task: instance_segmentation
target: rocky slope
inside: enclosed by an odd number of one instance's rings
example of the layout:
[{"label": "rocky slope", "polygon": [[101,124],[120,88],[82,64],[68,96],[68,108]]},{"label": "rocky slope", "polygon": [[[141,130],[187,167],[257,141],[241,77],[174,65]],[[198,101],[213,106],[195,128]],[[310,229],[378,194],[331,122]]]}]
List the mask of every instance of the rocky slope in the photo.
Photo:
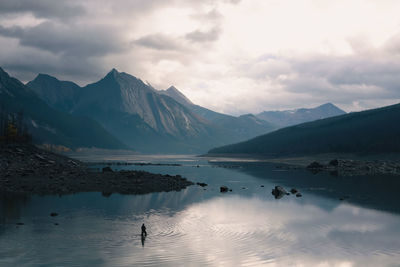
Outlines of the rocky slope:
[{"label": "rocky slope", "polygon": [[61,81],[49,75],[45,74],[39,74],[34,80],[27,83],[28,88],[29,87],[38,95],[50,106],[59,110],[67,112],[71,112],[72,109],[76,104],[79,98],[80,93],[81,89],[78,85],[72,82],[66,81]]},{"label": "rocky slope", "polygon": [[165,94],[173,98],[180,103],[184,105],[194,113],[207,120],[212,123],[215,127],[219,127],[224,133],[226,142],[237,142],[249,139],[259,135],[268,133],[278,128],[277,126],[269,122],[259,118],[251,114],[247,114],[239,116],[238,117],[216,112],[192,103],[186,96],[173,86],[167,89],[159,92]]}]

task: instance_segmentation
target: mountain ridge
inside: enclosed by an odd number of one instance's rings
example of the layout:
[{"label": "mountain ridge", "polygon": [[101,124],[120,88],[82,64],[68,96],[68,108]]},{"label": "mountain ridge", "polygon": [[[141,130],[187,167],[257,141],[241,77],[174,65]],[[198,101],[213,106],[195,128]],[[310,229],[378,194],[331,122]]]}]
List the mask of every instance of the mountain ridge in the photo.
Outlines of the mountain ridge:
[{"label": "mountain ridge", "polygon": [[227,154],[278,155],[302,155],[323,153],[400,153],[400,123],[395,123],[400,117],[400,104],[358,112],[350,113],[338,116],[305,123],[280,129],[271,133],[254,138],[247,141],[213,149],[208,152],[211,154]]},{"label": "mountain ridge", "polygon": [[150,85],[131,75],[123,72],[119,72],[114,68],[98,81],[82,87],[78,100],[70,111],[70,113],[87,116],[95,120],[125,143],[141,152],[191,152],[196,153],[201,151],[203,146],[209,146],[220,144],[223,139],[219,129],[215,129],[205,120],[169,96],[160,94]]},{"label": "mountain ridge", "polygon": [[172,97],[177,101],[183,104],[193,112],[209,121],[218,127],[222,128],[225,132],[225,135],[229,137],[231,141],[236,141],[245,140],[256,136],[262,134],[269,132],[278,128],[273,124],[267,121],[258,118],[252,114],[246,114],[236,117],[234,116],[216,112],[195,104],[191,101],[175,87],[171,86],[166,90],[159,91],[162,93],[167,94]]},{"label": "mountain ridge", "polygon": [[326,103],[313,108],[300,108],[291,110],[275,111],[264,111],[256,115],[259,118],[268,121],[277,125],[281,127],[286,127],[306,122],[342,115],[347,113],[331,103]]},{"label": "mountain ridge", "polygon": [[43,100],[29,87],[25,85],[17,79],[9,76],[0,66],[0,103],[8,114],[14,114],[20,111],[24,113],[25,122],[33,136],[35,142],[42,143],[60,144],[65,146],[74,148],[83,147],[95,147],[113,149],[123,149],[127,146],[119,141],[94,120],[85,117],[68,114],[51,107]]}]

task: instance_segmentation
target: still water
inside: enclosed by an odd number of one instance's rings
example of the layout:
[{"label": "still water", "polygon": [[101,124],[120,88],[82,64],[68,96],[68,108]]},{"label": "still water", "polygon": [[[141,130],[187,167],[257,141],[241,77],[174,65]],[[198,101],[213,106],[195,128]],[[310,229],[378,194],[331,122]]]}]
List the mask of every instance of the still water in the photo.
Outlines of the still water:
[{"label": "still water", "polygon": [[[400,266],[400,183],[396,177],[337,177],[322,173],[313,174],[303,170],[284,170],[268,163],[224,160],[220,161],[188,156],[125,156],[91,157],[82,158],[88,161],[115,160],[119,161],[161,163],[178,163],[182,166],[111,166],[120,169],[140,169],[152,172],[175,175],[179,174],[195,182],[206,182],[208,187],[192,186],[179,192],[157,193],[142,195],[112,195],[104,198],[100,193],[82,193],[74,195],[48,196],[0,195],[0,266]],[[295,186],[304,195],[298,199],[292,194],[276,200],[270,190],[276,185],[281,185],[288,189]],[[148,235],[144,240],[140,235],[140,225],[146,223]],[[224,184],[234,191],[221,194],[218,188]],[[59,216],[51,217],[50,212],[57,212]]]}]

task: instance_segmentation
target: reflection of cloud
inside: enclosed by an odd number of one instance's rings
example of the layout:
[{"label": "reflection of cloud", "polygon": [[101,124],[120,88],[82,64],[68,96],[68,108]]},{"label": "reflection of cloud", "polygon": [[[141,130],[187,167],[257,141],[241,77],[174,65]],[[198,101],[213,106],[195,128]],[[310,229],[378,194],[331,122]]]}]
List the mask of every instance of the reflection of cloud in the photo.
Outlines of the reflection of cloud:
[{"label": "reflection of cloud", "polygon": [[178,246],[185,247],[184,255],[204,255],[212,266],[229,266],[248,265],[257,266],[269,263],[278,266],[291,266],[295,265],[312,266],[323,264],[327,266],[367,266],[394,264],[400,255],[384,257],[372,254],[378,248],[383,253],[394,254],[400,247],[398,240],[400,234],[397,228],[399,217],[389,214],[355,207],[343,204],[331,212],[327,212],[315,206],[309,205],[304,206],[295,202],[265,201],[258,199],[247,199],[235,196],[224,198],[218,198],[202,203],[193,205],[183,212],[176,215],[177,224],[175,230],[183,234],[179,242],[184,242]]},{"label": "reflection of cloud", "polygon": [[[343,204],[332,210],[327,211],[318,206],[327,204],[324,199],[318,198],[313,199],[321,202],[316,205],[303,202],[304,199],[289,198],[276,201],[269,198],[247,198],[236,195],[224,195],[198,203],[203,191],[189,188],[181,192],[160,193],[131,196],[114,194],[107,198],[101,197],[100,193],[88,193],[75,195],[36,197],[27,202],[21,214],[25,225],[18,229],[13,225],[4,227],[0,241],[0,247],[4,257],[1,262],[6,265],[20,265],[21,261],[45,262],[52,265],[77,265],[81,264],[115,266],[265,266],[395,266],[400,259],[400,216],[393,214]],[[141,243],[140,227],[143,222],[146,226],[148,234],[143,248]],[[55,218],[50,217],[48,212],[56,210],[61,214]],[[15,257],[11,256],[21,251],[27,252]],[[54,226],[52,222],[58,222],[59,226]]]},{"label": "reflection of cloud", "polygon": [[146,240],[146,251],[138,252],[134,249],[126,251],[117,257],[125,264],[138,264],[138,262],[153,262],[153,259],[163,259],[153,264],[167,266],[175,266],[177,262],[197,265],[220,266],[380,266],[396,264],[400,257],[399,251],[400,245],[399,241],[400,233],[397,226],[400,219],[397,215],[346,205],[342,205],[331,211],[324,210],[317,206],[301,204],[297,201],[268,201],[258,198],[245,198],[237,196],[225,196],[194,204],[175,214],[152,213],[146,221],[152,230],[151,240]]}]

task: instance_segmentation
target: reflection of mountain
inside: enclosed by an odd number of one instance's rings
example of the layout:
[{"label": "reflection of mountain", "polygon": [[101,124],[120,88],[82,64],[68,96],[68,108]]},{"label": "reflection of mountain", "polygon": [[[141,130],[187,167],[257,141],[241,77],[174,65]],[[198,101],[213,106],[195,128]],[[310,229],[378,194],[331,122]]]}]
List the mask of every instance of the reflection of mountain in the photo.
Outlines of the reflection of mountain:
[{"label": "reflection of mountain", "polygon": [[271,155],[313,154],[316,153],[396,153],[400,152],[400,125],[399,121],[400,115],[400,104],[382,108],[347,114],[335,117],[302,124],[281,129],[271,133],[257,137],[248,141],[223,147],[212,149],[209,153],[226,154],[248,154]]},{"label": "reflection of mountain", "polygon": [[[55,109],[49,106],[35,94],[35,92],[16,79],[11,77],[0,68],[0,104],[8,114],[23,111],[25,119],[33,136],[35,141],[41,143],[48,143],[61,144],[70,147],[78,147],[83,146],[90,147],[94,146],[102,148],[109,148],[113,149],[124,148],[125,146],[108,132],[97,122],[86,117],[71,115]],[[48,98],[57,102],[52,96]]]},{"label": "reflection of mountain", "polygon": [[279,128],[298,124],[311,121],[332,117],[342,115],[347,113],[345,112],[334,105],[330,103],[325,104],[314,108],[307,109],[303,108],[293,110],[277,111],[264,111],[257,115],[256,116],[261,119],[268,121],[275,124],[279,126]]},{"label": "reflection of mountain", "polygon": [[[19,194],[3,192],[0,195],[0,223],[5,224],[5,223],[9,223],[12,221],[17,221],[17,223],[21,216],[21,211],[23,207],[27,204],[31,197],[25,194]],[[1,234],[1,229],[0,232]]]},{"label": "reflection of mountain", "polygon": [[[337,201],[329,202],[313,203],[324,209],[330,211],[336,208],[340,203],[338,199],[343,198],[345,202],[353,203],[359,205],[370,208],[398,213],[400,214],[400,196],[397,189],[400,188],[400,180],[395,176],[357,176],[341,177],[333,176],[325,172],[314,174],[306,170],[284,170],[276,168],[277,164],[267,163],[251,163],[235,162],[233,163],[224,163],[229,166],[233,164],[241,167],[234,170],[243,172],[254,177],[265,180],[276,185],[280,185],[284,187],[288,190],[295,188],[302,192],[304,200],[309,198],[309,194],[326,197]],[[266,192],[270,195],[273,186]],[[210,162],[212,164],[219,165],[222,163],[214,163]],[[287,197],[296,197],[292,195]]]}]

